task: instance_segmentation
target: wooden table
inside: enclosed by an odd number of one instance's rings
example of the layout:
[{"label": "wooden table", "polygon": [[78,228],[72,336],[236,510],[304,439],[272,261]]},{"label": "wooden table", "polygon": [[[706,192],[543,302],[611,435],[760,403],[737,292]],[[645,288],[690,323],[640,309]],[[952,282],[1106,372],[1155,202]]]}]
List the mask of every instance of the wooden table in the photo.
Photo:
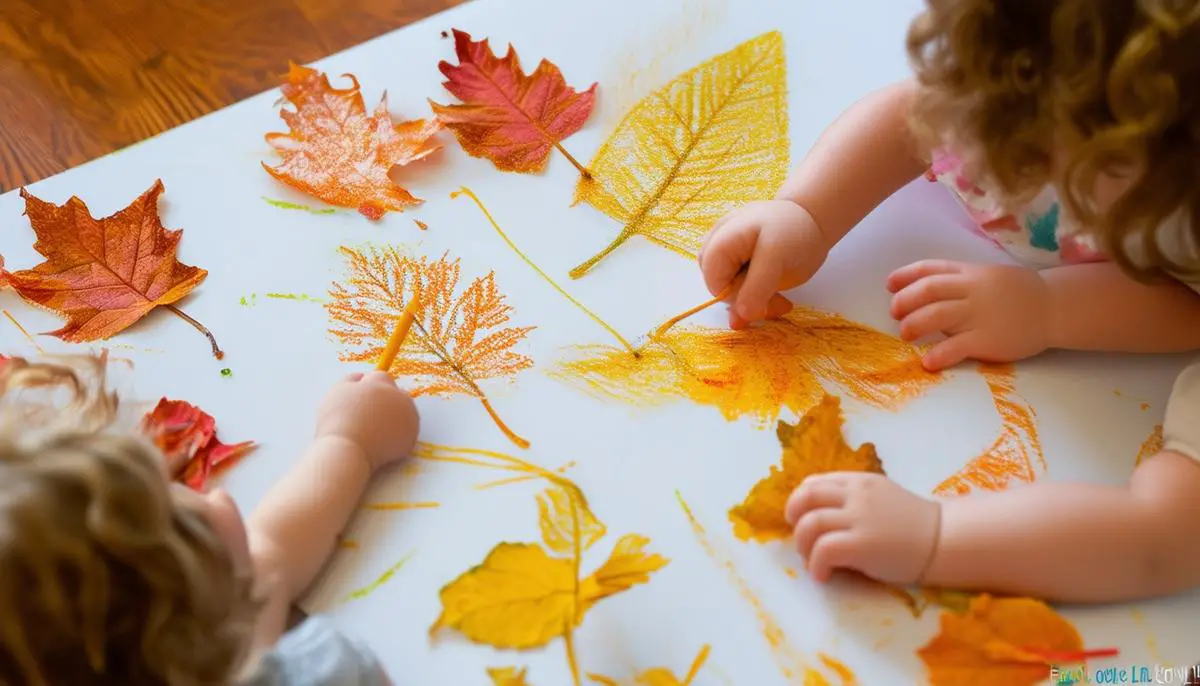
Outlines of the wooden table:
[{"label": "wooden table", "polygon": [[306,64],[458,4],[464,0],[129,0],[4,0],[0,5],[0,192],[26,185],[146,139],[276,85],[289,59]]}]

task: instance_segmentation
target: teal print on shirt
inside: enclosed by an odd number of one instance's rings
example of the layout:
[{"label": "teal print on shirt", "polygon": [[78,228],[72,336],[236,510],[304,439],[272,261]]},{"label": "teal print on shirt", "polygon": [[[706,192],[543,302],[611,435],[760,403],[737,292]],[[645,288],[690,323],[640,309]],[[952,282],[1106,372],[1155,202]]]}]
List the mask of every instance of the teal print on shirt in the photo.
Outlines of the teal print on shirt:
[{"label": "teal print on shirt", "polygon": [[1025,220],[1026,229],[1030,232],[1030,245],[1035,248],[1052,252],[1057,252],[1060,248],[1057,237],[1060,208],[1059,203],[1055,202],[1045,214],[1030,213]]}]

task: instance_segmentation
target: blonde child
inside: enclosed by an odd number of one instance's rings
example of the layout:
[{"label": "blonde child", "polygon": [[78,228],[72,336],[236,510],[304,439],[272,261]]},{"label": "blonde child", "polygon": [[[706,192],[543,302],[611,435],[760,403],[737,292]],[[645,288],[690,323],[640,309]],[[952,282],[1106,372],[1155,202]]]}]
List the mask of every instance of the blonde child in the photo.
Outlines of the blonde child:
[{"label": "blonde child", "polygon": [[383,373],[355,374],[334,385],[319,408],[313,442],[292,469],[269,493],[245,523],[232,500],[220,490],[201,495],[167,481],[163,455],[147,442],[108,428],[117,410],[116,397],[103,391],[103,363],[95,358],[36,362],[0,359],[0,684],[150,686],[384,686],[391,683],[369,651],[316,616],[286,633],[289,608],[318,574],[374,473],[410,453],[417,433],[419,419],[410,397]]},{"label": "blonde child", "polygon": [[[902,267],[887,279],[892,314],[907,341],[943,334],[923,359],[929,370],[944,369],[967,359],[1007,363],[1056,349],[1150,353],[1200,349],[1200,167],[1200,2],[1172,0],[932,0],[910,28],[908,43],[916,78],[878,91],[853,106],[826,131],[774,199],[747,205],[716,223],[699,258],[707,287],[718,294],[749,264],[746,275],[730,304],[734,328],[785,313],[791,305],[778,293],[803,284],[820,268],[833,245],[882,201],[922,174],[949,185],[979,226],[979,231],[1026,266],[965,264],[933,259]],[[1169,594],[1200,583],[1200,365],[1180,375],[1166,415],[1164,451],[1140,464],[1125,487],[1049,482],[938,502],[919,496],[876,474],[832,473],[809,478],[792,495],[785,514],[794,525],[795,545],[819,581],[838,569],[853,569],[882,580],[1025,594],[1065,601],[1114,601]]]}]

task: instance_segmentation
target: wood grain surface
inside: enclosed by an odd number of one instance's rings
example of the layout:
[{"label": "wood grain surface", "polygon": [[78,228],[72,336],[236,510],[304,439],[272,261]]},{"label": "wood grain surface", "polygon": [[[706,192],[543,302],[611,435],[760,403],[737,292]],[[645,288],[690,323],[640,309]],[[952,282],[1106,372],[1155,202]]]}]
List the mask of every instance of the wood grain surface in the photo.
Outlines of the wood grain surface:
[{"label": "wood grain surface", "polygon": [[0,0],[0,193],[33,182],[147,138],[277,85],[290,59],[300,63],[311,62],[463,2],[459,0]]}]

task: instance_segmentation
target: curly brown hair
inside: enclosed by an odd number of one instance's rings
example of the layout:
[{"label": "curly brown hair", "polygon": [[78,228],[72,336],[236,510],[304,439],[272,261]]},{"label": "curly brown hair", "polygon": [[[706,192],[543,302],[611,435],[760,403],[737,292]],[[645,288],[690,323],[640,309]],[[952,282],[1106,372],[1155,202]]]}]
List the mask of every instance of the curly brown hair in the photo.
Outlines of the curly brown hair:
[{"label": "curly brown hair", "polygon": [[[1050,181],[1057,186],[1064,209],[1089,227],[1111,258],[1134,277],[1145,281],[1168,273],[1190,279],[1200,276],[1200,256],[1162,248],[1166,241],[1200,246],[1200,4],[1192,0],[929,0],[928,7],[909,27],[908,48],[919,87],[913,110],[913,128],[926,145],[953,145],[972,173],[1014,204],[1026,199]],[[1106,207],[1097,200],[1095,188],[1103,176],[1129,185]],[[1167,227],[1183,232],[1178,236],[1161,235]]]},{"label": "curly brown hair", "polygon": [[[162,455],[145,440],[104,431],[117,409],[116,396],[103,390],[104,358],[75,358],[32,363],[18,358],[0,363],[0,684],[227,686],[245,662],[257,604],[251,599],[249,579],[239,573],[204,516],[175,502],[166,477]],[[68,399],[53,414],[40,411],[48,406],[26,396],[31,391],[64,391]]]}]

